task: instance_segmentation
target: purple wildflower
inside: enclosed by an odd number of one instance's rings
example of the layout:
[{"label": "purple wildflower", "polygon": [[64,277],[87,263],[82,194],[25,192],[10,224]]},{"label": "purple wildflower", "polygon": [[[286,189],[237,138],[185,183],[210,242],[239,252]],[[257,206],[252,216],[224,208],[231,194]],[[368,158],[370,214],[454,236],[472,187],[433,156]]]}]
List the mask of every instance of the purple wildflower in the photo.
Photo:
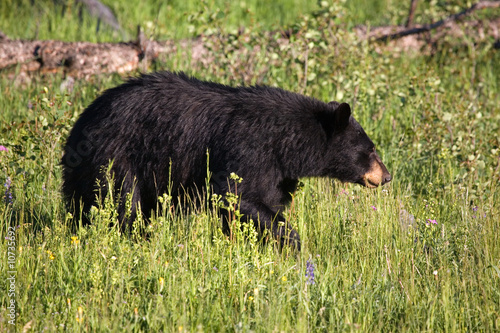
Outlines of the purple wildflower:
[{"label": "purple wildflower", "polygon": [[6,181],[4,185],[5,189],[6,187],[5,194],[5,200],[6,204],[12,204],[13,202],[13,197],[10,189],[11,187],[11,181],[10,177],[7,177]]},{"label": "purple wildflower", "polygon": [[479,207],[475,206],[471,209],[475,212],[479,209],[477,208]]},{"label": "purple wildflower", "polygon": [[307,279],[306,283],[312,285],[310,284],[315,284],[315,275],[314,277],[315,266],[312,261],[311,259],[308,259],[306,263],[306,273],[305,275]]},{"label": "purple wildflower", "polygon": [[219,271],[217,267],[214,266],[213,269],[214,271],[218,272]]},{"label": "purple wildflower", "polygon": [[377,211],[377,208],[376,207],[372,205],[371,208],[375,211]]},{"label": "purple wildflower", "polygon": [[4,151],[8,152],[8,148],[4,147],[6,146],[0,145],[0,151]]},{"label": "purple wildflower", "polygon": [[428,221],[427,219],[428,223],[432,224],[436,224],[437,225],[438,224],[436,220],[434,219],[428,219]]}]

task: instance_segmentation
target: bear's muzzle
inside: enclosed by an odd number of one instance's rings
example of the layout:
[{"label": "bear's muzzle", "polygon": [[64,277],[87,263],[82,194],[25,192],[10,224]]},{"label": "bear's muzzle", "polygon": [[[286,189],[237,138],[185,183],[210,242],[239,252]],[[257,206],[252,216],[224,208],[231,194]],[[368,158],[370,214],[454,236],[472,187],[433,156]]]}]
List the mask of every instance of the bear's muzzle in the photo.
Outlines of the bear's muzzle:
[{"label": "bear's muzzle", "polygon": [[367,173],[362,176],[362,185],[370,188],[374,188],[385,184],[391,181],[392,177],[378,155],[374,151],[370,169]]}]

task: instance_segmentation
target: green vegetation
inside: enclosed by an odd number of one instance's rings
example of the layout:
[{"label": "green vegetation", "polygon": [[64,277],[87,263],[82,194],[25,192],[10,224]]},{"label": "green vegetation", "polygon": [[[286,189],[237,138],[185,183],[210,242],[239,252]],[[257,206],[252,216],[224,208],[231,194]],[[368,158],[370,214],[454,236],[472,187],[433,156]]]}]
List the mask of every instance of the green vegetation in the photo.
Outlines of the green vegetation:
[{"label": "green vegetation", "polygon": [[[433,331],[500,331],[500,120],[500,53],[489,45],[451,39],[428,55],[395,53],[389,49],[377,52],[372,44],[360,41],[349,29],[358,20],[373,19],[373,9],[382,10],[387,1],[375,1],[374,8],[364,8],[361,1],[323,6],[284,0],[264,11],[256,1],[245,1],[254,18],[243,18],[237,2],[221,9],[209,2],[198,7],[187,1],[141,4],[140,11],[130,2],[109,2],[125,29],[132,34],[135,24],[151,22],[157,38],[188,36],[219,30],[220,38],[205,38],[209,61],[193,63],[183,50],[155,64],[151,70],[172,69],[229,84],[271,84],[326,100],[337,99],[353,104],[354,115],[377,145],[377,149],[394,178],[389,185],[373,190],[323,179],[305,179],[287,214],[302,237],[303,252],[278,251],[273,243],[262,245],[251,228],[240,229],[229,238],[221,234],[216,214],[208,209],[191,207],[191,213],[171,207],[168,194],[160,198],[158,213],[145,233],[123,234],[107,225],[115,219],[112,200],[93,210],[93,226],[72,230],[60,193],[62,145],[78,115],[100,92],[123,81],[118,75],[77,81],[72,91],[59,89],[64,78],[56,76],[37,77],[27,81],[0,72],[0,180],[3,185],[0,206],[0,330],[14,329],[9,323],[10,287],[15,286],[16,330],[51,331],[287,331]],[[0,29],[12,38],[33,38],[38,24],[38,38],[102,40],[120,39],[105,31],[95,34],[96,21],[86,16],[76,30],[77,18],[74,7],[53,7],[53,1],[40,1],[32,8],[29,1],[2,1]],[[286,42],[268,33],[277,23],[290,26],[297,32]],[[242,36],[229,35],[242,21],[249,28]],[[48,8],[42,21],[26,14],[44,7]],[[185,21],[178,32],[172,31],[167,15],[176,22]],[[405,12],[404,4],[397,3],[390,10]],[[18,6],[15,12],[5,10],[5,6]],[[189,30],[188,16],[193,20],[194,30]]]},{"label": "green vegetation", "polygon": [[[277,29],[294,24],[300,15],[310,12],[318,7],[314,1],[300,0],[274,1],[272,5],[265,0],[246,0],[238,1],[216,0],[206,0],[188,1],[176,0],[164,1],[158,0],[144,1],[140,0],[118,1],[109,1],[100,1],[112,9],[125,32],[133,39],[136,35],[137,25],[141,25],[149,35],[156,39],[162,39],[194,36],[202,32],[198,29],[202,25],[208,25],[216,19],[224,23],[224,30],[234,32],[243,27],[252,27],[257,26],[263,29]],[[44,0],[36,1],[33,5],[31,0],[7,0],[0,2],[0,30],[10,36],[14,36],[18,38],[33,39],[83,40],[95,42],[110,41],[122,41],[122,35],[113,31],[89,15],[82,5],[73,0],[64,1]],[[208,12],[208,14],[200,20],[200,14]],[[67,3],[67,6],[61,6],[61,2]],[[20,15],[27,20],[19,20]]]}]

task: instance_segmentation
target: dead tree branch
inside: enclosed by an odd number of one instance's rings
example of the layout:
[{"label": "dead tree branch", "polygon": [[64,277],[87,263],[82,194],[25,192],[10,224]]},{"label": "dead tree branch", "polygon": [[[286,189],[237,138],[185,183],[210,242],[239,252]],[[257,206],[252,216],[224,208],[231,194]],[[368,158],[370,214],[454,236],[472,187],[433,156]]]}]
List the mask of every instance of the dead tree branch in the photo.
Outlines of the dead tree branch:
[{"label": "dead tree branch", "polygon": [[378,41],[385,41],[399,38],[414,34],[418,34],[422,33],[427,32],[440,27],[452,22],[460,20],[466,16],[477,10],[488,8],[500,8],[500,1],[480,1],[467,9],[459,13],[450,16],[437,22],[430,24],[428,24],[417,27],[405,29],[397,32],[384,35],[375,39]]},{"label": "dead tree branch", "polygon": [[411,27],[413,25],[414,15],[414,14],[416,10],[418,0],[411,0],[410,8],[408,18],[406,25],[407,28]]}]

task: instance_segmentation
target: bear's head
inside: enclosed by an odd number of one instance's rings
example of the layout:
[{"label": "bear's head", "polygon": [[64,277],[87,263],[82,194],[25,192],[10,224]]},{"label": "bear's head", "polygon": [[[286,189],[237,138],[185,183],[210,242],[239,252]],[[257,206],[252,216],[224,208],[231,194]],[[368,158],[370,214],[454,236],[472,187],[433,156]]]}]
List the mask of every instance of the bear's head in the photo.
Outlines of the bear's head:
[{"label": "bear's head", "polygon": [[346,103],[333,102],[328,103],[328,109],[323,111],[317,117],[326,133],[327,145],[326,158],[323,173],[324,176],[333,177],[345,182],[358,183],[367,187],[377,187],[391,181],[392,177],[376,152],[374,144],[357,121],[351,115],[351,111],[350,106]]}]

